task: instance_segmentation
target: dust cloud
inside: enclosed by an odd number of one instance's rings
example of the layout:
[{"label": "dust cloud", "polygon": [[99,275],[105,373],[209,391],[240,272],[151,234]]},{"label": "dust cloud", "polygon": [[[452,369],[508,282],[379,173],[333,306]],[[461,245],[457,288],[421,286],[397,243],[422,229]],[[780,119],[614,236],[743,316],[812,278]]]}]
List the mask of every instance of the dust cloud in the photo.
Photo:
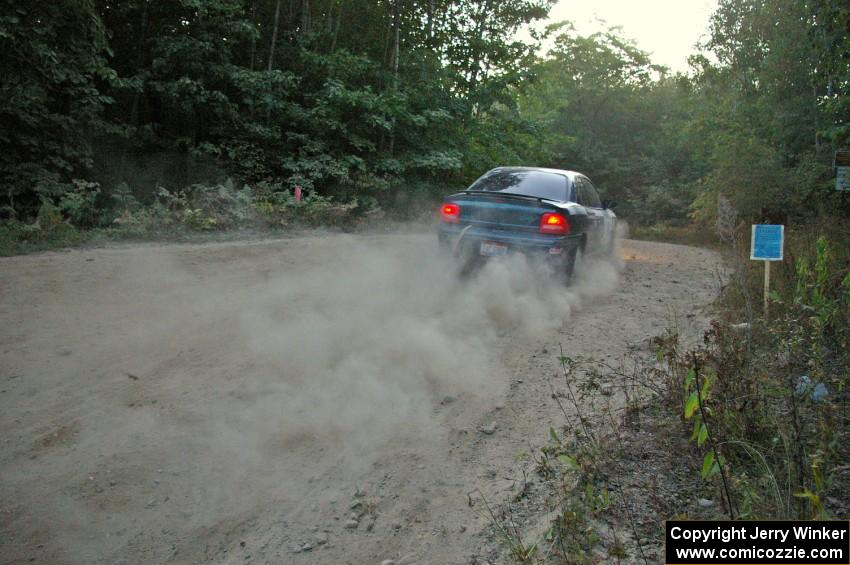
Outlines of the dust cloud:
[{"label": "dust cloud", "polygon": [[[586,273],[570,288],[517,255],[489,263],[465,277],[452,257],[439,252],[434,236],[401,234],[397,237],[322,235],[281,241],[200,246],[157,246],[85,251],[91,262],[57,263],[59,256],[34,257],[21,264],[39,275],[8,286],[16,301],[5,326],[7,343],[22,343],[4,359],[25,389],[6,417],[10,425],[33,413],[44,416],[16,426],[16,441],[5,462],[7,473],[0,494],[9,501],[27,494],[49,522],[26,523],[28,512],[9,522],[19,529],[48,530],[78,562],[121,551],[133,531],[168,521],[176,538],[212,535],[207,530],[246,520],[273,500],[276,508],[299,509],[309,489],[321,489],[309,498],[321,504],[324,490],[351,489],[350,480],[383,458],[435,452],[451,426],[472,426],[505,397],[509,380],[502,352],[506,344],[555,336],[586,301],[615,287],[620,266],[606,262],[589,265]],[[43,445],[31,440],[68,429],[67,443]],[[81,538],[80,531],[98,532]]]},{"label": "dust cloud", "polygon": [[197,525],[214,523],[224,516],[248,513],[269,496],[283,499],[304,488],[303,466],[327,453],[344,460],[350,474],[362,472],[385,454],[442,440],[446,433],[444,401],[449,396],[467,425],[502,401],[511,377],[504,374],[501,348],[507,343],[553,337],[588,298],[610,291],[617,282],[618,266],[607,262],[588,263],[586,272],[571,287],[520,254],[487,263],[472,275],[460,276],[460,265],[450,256],[439,251],[433,238],[321,236],[313,240],[294,240],[286,254],[262,257],[267,269],[260,278],[251,269],[255,256],[227,264],[146,257],[122,275],[146,288],[148,319],[127,336],[109,338],[107,349],[120,352],[129,343],[159,360],[146,371],[134,368],[142,383],[155,375],[163,403],[157,414],[133,411],[105,432],[89,438],[94,445],[114,444],[119,452],[144,437],[150,467],[173,469],[193,482],[179,497]]},{"label": "dust cloud", "polygon": [[489,263],[469,277],[460,277],[454,259],[433,249],[383,241],[348,241],[345,253],[293,273],[279,273],[242,313],[241,324],[248,349],[267,385],[262,402],[280,434],[290,437],[321,437],[338,440],[364,451],[394,436],[414,436],[435,433],[434,405],[446,396],[487,401],[503,393],[504,384],[498,377],[500,339],[533,340],[558,331],[587,298],[607,293],[616,285],[618,266],[607,262],[592,263],[576,284],[566,288],[559,280],[517,255]]},{"label": "dust cloud", "polygon": [[[485,527],[465,497],[479,486],[495,499],[509,495],[514,457],[561,416],[546,396],[557,368],[557,344],[569,355],[615,355],[645,338],[647,327],[665,324],[672,308],[691,313],[683,332],[698,336],[706,319],[699,309],[716,297],[718,257],[710,251],[634,240],[622,251],[629,268],[607,261],[586,265],[586,272],[570,287],[517,256],[491,262],[463,277],[453,259],[439,252],[433,230],[372,235],[307,234],[303,237],[193,244],[110,246],[3,259],[0,363],[5,369],[0,424],[7,432],[0,458],[0,500],[4,505],[0,552],[12,561],[73,562],[244,562],[246,557],[286,563],[296,547],[302,562],[371,562],[416,551],[442,562],[459,562],[479,548]],[[325,532],[331,540],[309,552],[301,548]],[[358,528],[348,529],[353,503],[361,503]]]}]

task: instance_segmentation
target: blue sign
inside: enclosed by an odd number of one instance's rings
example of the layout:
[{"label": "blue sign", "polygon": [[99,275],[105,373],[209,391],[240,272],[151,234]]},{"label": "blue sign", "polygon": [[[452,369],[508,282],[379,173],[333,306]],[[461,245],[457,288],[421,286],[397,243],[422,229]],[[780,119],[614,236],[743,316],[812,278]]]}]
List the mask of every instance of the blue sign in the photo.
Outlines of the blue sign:
[{"label": "blue sign", "polygon": [[763,224],[763,225],[752,225],[751,256],[751,260],[780,261],[783,259],[784,235],[784,225],[773,225]]}]

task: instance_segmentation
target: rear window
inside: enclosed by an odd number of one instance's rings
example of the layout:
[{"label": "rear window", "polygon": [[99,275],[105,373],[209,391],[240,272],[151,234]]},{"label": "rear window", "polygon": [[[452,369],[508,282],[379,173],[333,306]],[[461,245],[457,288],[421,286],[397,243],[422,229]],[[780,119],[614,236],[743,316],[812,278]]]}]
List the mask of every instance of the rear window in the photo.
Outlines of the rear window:
[{"label": "rear window", "polygon": [[558,201],[567,201],[568,187],[568,181],[566,177],[560,174],[538,171],[512,170],[498,170],[485,174],[469,187],[469,191],[478,191],[499,192],[529,196]]}]

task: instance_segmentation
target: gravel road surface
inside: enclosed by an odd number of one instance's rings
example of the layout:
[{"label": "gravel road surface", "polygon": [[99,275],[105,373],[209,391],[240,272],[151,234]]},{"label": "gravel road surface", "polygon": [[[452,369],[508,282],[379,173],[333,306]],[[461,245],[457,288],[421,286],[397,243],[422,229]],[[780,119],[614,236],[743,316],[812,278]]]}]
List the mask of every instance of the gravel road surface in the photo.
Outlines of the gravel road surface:
[{"label": "gravel road surface", "polygon": [[545,442],[550,424],[560,420],[549,383],[559,375],[560,347],[566,355],[614,359],[636,350],[651,355],[648,339],[672,325],[695,337],[705,323],[704,309],[718,294],[720,265],[714,252],[684,246],[624,240],[615,261],[595,264],[578,284],[568,289],[527,268],[521,258],[491,264],[468,278],[459,278],[451,261],[437,254],[435,237],[430,234],[319,235],[287,239],[199,244],[115,246],[0,259],[0,562],[77,563],[383,563],[474,563],[499,543],[487,535],[489,519],[481,504],[470,505],[470,492],[499,504],[516,490],[515,456]]}]

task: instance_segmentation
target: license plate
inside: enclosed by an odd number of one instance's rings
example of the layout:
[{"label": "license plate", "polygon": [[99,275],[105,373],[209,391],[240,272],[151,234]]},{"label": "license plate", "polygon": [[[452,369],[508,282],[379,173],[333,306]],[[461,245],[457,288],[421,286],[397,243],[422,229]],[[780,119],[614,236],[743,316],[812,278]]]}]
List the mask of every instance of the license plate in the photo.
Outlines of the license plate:
[{"label": "license plate", "polygon": [[481,256],[497,256],[506,255],[508,251],[508,247],[504,244],[493,242],[481,242],[480,251]]}]

